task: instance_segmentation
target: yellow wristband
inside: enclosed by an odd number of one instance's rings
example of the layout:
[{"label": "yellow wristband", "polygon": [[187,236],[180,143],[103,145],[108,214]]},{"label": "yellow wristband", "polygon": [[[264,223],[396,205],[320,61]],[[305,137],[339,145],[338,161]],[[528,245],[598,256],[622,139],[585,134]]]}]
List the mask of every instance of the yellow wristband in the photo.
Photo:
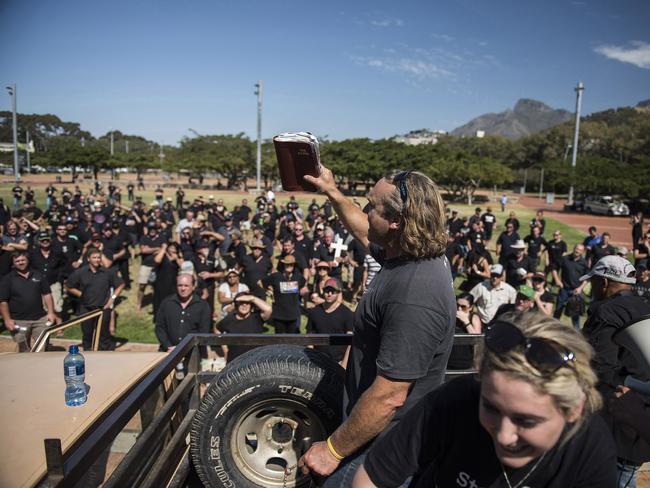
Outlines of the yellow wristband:
[{"label": "yellow wristband", "polygon": [[327,444],[329,452],[339,461],[343,460],[345,456],[341,456],[334,448],[331,441],[331,436],[327,438]]}]

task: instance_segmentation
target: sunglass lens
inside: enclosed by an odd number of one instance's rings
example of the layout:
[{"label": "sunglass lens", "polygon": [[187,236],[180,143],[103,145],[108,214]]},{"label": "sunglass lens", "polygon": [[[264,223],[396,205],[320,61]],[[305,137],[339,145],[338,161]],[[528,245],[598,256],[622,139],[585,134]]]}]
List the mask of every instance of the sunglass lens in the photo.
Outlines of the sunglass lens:
[{"label": "sunglass lens", "polygon": [[547,341],[535,338],[531,338],[529,341],[527,346],[526,357],[530,364],[542,372],[552,373],[562,366],[565,362],[564,355],[555,347]]},{"label": "sunglass lens", "polygon": [[497,322],[487,330],[485,338],[486,344],[489,349],[498,354],[504,353],[512,349],[517,346],[525,343],[525,338],[519,329],[513,325],[503,322]]}]

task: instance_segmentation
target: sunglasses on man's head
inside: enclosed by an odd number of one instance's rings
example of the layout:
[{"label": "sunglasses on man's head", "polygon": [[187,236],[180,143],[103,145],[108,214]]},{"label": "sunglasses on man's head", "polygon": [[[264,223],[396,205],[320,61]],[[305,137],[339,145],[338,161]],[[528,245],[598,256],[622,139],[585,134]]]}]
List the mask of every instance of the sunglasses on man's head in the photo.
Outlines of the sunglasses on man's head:
[{"label": "sunglasses on man's head", "polygon": [[403,203],[406,203],[408,195],[405,182],[408,177],[412,174],[413,170],[409,170],[407,171],[403,171],[396,175],[393,179],[393,183],[398,187],[400,194],[401,199]]},{"label": "sunglasses on man's head", "polygon": [[527,338],[519,328],[509,322],[497,321],[489,327],[485,334],[485,344],[489,350],[497,354],[503,354],[517,347],[522,347],[527,361],[544,375],[551,375],[561,367],[567,366],[576,359],[574,353],[563,348],[558,344],[550,340],[541,338]]}]

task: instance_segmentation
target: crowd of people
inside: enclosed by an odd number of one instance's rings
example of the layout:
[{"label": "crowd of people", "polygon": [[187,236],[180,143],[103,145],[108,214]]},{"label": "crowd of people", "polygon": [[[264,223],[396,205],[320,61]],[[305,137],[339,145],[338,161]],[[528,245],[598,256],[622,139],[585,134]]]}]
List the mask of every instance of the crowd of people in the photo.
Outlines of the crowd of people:
[{"label": "crowd of people", "polygon": [[[53,322],[102,308],[100,349],[114,349],[115,308],[124,289],[135,289],[135,312],[142,313],[150,291],[156,334],[162,351],[171,351],[189,332],[260,333],[270,324],[275,333],[298,333],[303,322],[308,333],[354,333],[352,346],[320,348],[346,368],[344,423],[324,442],[315,442],[296,464],[302,473],[314,472],[327,478],[324,486],[429,486],[456,482],[457,486],[521,485],[527,480],[546,486],[610,486],[618,468],[618,486],[634,487],[638,466],[650,458],[650,444],[638,424],[646,399],[622,385],[627,374],[647,380],[650,374],[612,340],[614,332],[650,313],[648,264],[650,233],[639,214],[632,219],[634,265],[626,259],[630,250],[612,246],[609,234],[592,227],[583,241],[569,248],[558,229],[548,229],[542,210],[523,225],[512,210],[502,224],[489,207],[464,218],[446,207],[431,179],[411,170],[383,177],[368,194],[366,207],[339,192],[332,172],[325,168],[319,178],[307,177],[328,199],[302,209],[293,196],[280,206],[272,192],[229,208],[216,197],[188,199],[180,187],[169,197],[161,187],[147,205],[128,184],[126,202],[114,184],[87,192],[47,186],[44,210],[37,207],[31,190],[14,189],[14,209],[0,202],[3,243],[0,252],[0,313],[21,350],[28,350],[30,339]],[[479,364],[480,384],[461,379],[439,390],[446,369],[470,369]],[[486,334],[481,357],[472,345],[453,345],[453,333]],[[248,348],[234,345],[218,351],[231,361]],[[91,348],[93,324],[83,324],[83,347]],[[476,425],[464,424],[454,431],[458,419],[476,418]],[[449,442],[430,437],[432,432],[448,432]],[[570,317],[573,327],[558,322],[562,314]],[[474,446],[470,457],[461,454],[468,442]],[[130,262],[140,262],[132,277]],[[580,322],[589,304],[586,323]]]},{"label": "crowd of people", "polygon": [[[346,231],[327,200],[322,205],[313,200],[308,208],[301,208],[293,197],[284,206],[277,205],[273,191],[256,198],[250,205],[247,198],[230,210],[223,201],[211,195],[188,200],[182,188],[173,189],[168,197],[161,187],[156,188],[154,201],[146,203],[136,193],[133,183],[128,185],[124,199],[118,186],[110,183],[106,189],[99,183],[86,192],[48,185],[43,210],[36,205],[33,190],[14,186],[13,210],[0,201],[3,246],[0,252],[0,272],[5,275],[19,271],[15,259],[19,254],[29,272],[22,280],[44,282],[38,296],[45,297],[46,310],[31,303],[22,305],[12,288],[4,298],[7,328],[13,331],[14,319],[21,323],[13,336],[24,351],[47,324],[99,309],[114,309],[123,290],[135,289],[135,312],[141,314],[150,294],[156,333],[162,350],[169,350],[191,332],[263,332],[267,323],[277,333],[298,333],[304,316],[309,332],[342,333],[352,332],[351,310],[344,301],[354,304],[381,268],[364,247]],[[114,349],[115,313],[104,314],[99,347],[103,350]],[[93,323],[89,321],[83,325],[83,348],[92,347]],[[339,361],[344,360],[340,347],[327,350]],[[223,348],[229,360],[236,354]]]}]

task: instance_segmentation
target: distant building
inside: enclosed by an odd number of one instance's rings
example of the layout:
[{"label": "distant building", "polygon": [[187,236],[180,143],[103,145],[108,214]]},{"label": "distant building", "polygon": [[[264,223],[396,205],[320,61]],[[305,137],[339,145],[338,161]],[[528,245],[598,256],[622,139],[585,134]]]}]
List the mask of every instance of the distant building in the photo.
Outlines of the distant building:
[{"label": "distant building", "polygon": [[401,136],[394,136],[391,140],[409,145],[432,144],[436,144],[440,136],[447,135],[447,131],[440,130],[432,131],[425,129],[421,129],[412,131],[405,135]]},{"label": "distant building", "polygon": [[485,136],[485,131],[483,130],[476,130],[475,135],[475,137],[480,138],[484,138]]}]

